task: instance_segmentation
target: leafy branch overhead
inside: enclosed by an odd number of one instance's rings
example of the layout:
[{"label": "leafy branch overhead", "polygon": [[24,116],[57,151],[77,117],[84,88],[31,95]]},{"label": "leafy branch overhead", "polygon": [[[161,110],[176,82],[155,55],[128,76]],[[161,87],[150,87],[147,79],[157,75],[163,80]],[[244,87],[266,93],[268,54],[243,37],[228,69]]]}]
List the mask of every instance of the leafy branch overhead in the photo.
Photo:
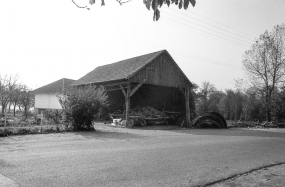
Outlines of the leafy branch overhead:
[{"label": "leafy branch overhead", "polygon": [[161,8],[163,4],[167,4],[169,8],[170,4],[173,4],[178,5],[179,9],[183,8],[182,7],[186,10],[188,7],[190,2],[194,8],[196,1],[194,0],[143,0],[143,2],[146,6],[146,7],[149,11],[151,6],[154,12],[153,19],[155,21],[157,21],[160,17],[160,12],[158,8]]},{"label": "leafy branch overhead", "polygon": [[[180,10],[182,8],[184,8],[186,10],[191,2],[191,4],[194,7],[196,3],[196,0],[143,0],[143,2],[148,10],[152,9],[154,11],[153,18],[154,21],[158,21],[160,17],[160,12],[159,8],[160,8],[164,5],[162,4],[167,4],[168,8],[170,5],[170,4],[174,4],[178,6]],[[132,0],[115,0],[121,5],[130,1]],[[72,0],[73,3],[79,8],[87,8],[88,10],[90,9],[86,6],[82,7],[78,5]],[[91,5],[95,4],[95,1],[97,0],[89,0],[89,4]],[[105,4],[105,0],[101,0],[101,6],[104,6]]]}]

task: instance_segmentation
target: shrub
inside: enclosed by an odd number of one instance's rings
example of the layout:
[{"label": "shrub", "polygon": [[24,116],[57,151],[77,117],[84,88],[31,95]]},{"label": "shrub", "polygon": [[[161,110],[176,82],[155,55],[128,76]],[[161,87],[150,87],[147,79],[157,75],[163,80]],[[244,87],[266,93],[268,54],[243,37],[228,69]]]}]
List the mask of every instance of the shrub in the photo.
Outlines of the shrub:
[{"label": "shrub", "polygon": [[59,110],[45,110],[43,114],[46,119],[50,121],[52,121],[56,124],[57,124],[61,123],[62,119],[62,112]]},{"label": "shrub", "polygon": [[62,118],[64,122],[68,124],[72,124],[74,130],[89,130],[93,129],[92,122],[98,114],[101,108],[105,108],[108,106],[107,101],[107,96],[104,87],[97,88],[92,86],[85,86],[87,87],[76,88],[72,88],[66,91],[63,96],[58,96],[61,105],[63,109]]},{"label": "shrub", "polygon": [[63,132],[70,131],[70,128],[63,125],[45,125],[43,126],[35,126],[17,127],[6,127],[0,128],[0,137],[6,136],[17,135],[35,134],[50,133],[59,132]]}]

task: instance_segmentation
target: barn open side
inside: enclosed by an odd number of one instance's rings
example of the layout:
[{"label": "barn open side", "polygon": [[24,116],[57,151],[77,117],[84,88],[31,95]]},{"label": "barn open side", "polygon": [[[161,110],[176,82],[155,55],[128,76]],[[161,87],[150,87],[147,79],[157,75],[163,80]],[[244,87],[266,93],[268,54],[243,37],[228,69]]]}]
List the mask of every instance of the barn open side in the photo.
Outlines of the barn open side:
[{"label": "barn open side", "polygon": [[118,110],[125,111],[127,122],[129,119],[129,113],[131,108],[135,108],[137,106],[150,106],[161,111],[163,110],[177,112],[183,112],[185,115],[187,125],[190,126],[190,114],[191,110],[190,106],[191,94],[192,84],[170,55],[166,50],[164,50],[124,60],[114,63],[98,67],[73,83],[72,86],[82,86],[87,85],[104,86],[109,97],[110,109],[111,112]]}]

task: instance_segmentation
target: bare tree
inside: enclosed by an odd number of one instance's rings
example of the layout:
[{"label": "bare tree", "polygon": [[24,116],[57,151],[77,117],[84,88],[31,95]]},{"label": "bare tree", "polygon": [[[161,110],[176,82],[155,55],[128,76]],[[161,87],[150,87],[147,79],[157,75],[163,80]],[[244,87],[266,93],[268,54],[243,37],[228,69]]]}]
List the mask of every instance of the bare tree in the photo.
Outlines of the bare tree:
[{"label": "bare tree", "polygon": [[[13,106],[13,115],[15,116],[16,111],[16,107],[19,105],[20,105],[20,99],[21,93],[23,90],[24,86],[20,84],[18,84],[12,93],[12,95],[10,101],[10,102]],[[20,106],[18,107],[20,108]]]},{"label": "bare tree", "polygon": [[261,92],[263,92],[265,100],[266,116],[268,121],[271,121],[271,115],[272,95],[274,90],[278,87],[280,83],[284,81],[285,69],[285,44],[284,46],[285,38],[285,25],[283,25],[274,27],[272,32],[267,31],[263,34],[260,37],[252,46],[250,50],[246,51],[243,57],[242,63],[251,80],[252,84]]},{"label": "bare tree", "polygon": [[33,107],[34,105],[34,96],[32,92],[28,87],[24,85],[22,88],[22,91],[20,93],[19,102],[23,108],[24,109],[25,119],[27,119],[28,115],[28,113],[29,109]]},{"label": "bare tree", "polygon": [[13,75],[7,76],[8,75],[2,76],[0,74],[0,100],[2,108],[2,113],[4,113],[5,109],[9,103],[12,96],[12,94],[17,85],[18,77],[17,75],[11,76]]},{"label": "bare tree", "polygon": [[197,97],[196,108],[198,113],[207,112],[209,112],[209,99],[211,94],[216,91],[216,89],[214,85],[207,81],[204,82],[203,81],[201,87],[199,87],[199,92],[198,90]]}]

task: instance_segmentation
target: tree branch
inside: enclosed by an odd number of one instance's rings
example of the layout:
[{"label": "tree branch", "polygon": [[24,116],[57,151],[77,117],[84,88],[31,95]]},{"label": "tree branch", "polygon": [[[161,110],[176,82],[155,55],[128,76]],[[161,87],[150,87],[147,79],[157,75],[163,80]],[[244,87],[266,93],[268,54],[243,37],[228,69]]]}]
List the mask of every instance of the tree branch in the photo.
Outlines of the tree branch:
[{"label": "tree branch", "polygon": [[75,0],[70,0],[79,8],[87,8],[87,6],[82,7],[82,6],[77,5],[74,1]]},{"label": "tree branch", "polygon": [[122,2],[122,0],[116,0],[121,6],[122,4],[130,2],[132,0],[129,0]]}]

